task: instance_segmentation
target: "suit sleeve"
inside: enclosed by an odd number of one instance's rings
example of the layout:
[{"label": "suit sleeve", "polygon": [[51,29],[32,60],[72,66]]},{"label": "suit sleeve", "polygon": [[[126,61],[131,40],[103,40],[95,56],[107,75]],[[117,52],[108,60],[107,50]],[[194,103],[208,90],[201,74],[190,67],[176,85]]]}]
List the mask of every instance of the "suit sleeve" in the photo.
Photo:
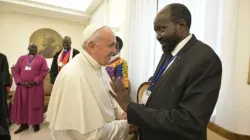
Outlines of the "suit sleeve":
[{"label": "suit sleeve", "polygon": [[127,109],[128,123],[136,125],[142,128],[147,128],[152,130],[163,131],[173,133],[180,135],[184,137],[190,137],[190,134],[193,135],[201,134],[206,128],[214,108],[217,101],[219,91],[221,82],[222,68],[221,61],[215,54],[201,60],[198,66],[199,68],[194,72],[190,73],[188,80],[191,80],[188,85],[183,92],[184,92],[183,96],[180,101],[177,109],[168,110],[166,109],[160,109],[148,108],[142,105],[134,103],[130,103]]},{"label": "suit sleeve", "polygon": [[51,84],[54,84],[56,78],[59,72],[58,71],[58,62],[57,62],[59,54],[60,54],[60,51],[57,53],[56,54],[53,58],[53,59],[50,71],[50,80]]}]

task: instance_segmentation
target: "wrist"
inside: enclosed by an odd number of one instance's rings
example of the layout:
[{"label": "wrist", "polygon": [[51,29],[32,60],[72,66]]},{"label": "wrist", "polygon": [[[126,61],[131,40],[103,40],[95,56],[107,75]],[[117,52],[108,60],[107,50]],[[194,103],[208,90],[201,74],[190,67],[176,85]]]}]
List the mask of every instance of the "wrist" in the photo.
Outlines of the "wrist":
[{"label": "wrist", "polygon": [[130,102],[126,103],[125,103],[123,107],[124,112],[127,112],[127,109]]}]

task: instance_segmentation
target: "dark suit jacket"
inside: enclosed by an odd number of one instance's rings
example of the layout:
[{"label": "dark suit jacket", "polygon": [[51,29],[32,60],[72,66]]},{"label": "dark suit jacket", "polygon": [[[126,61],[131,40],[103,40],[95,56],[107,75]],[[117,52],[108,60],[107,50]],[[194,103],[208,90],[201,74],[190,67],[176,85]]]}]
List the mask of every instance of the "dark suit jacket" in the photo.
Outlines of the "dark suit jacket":
[{"label": "dark suit jacket", "polygon": [[7,104],[4,89],[3,76],[0,72],[0,140],[10,140],[9,127],[8,128],[7,115]]},{"label": "dark suit jacket", "polygon": [[[56,78],[59,72],[58,69],[58,64],[57,59],[58,61],[58,56],[59,56],[62,50],[58,51],[60,52],[57,52],[53,58],[53,61],[51,67],[50,74],[50,78],[51,84],[54,84]],[[79,51],[75,49],[73,49],[73,57],[79,53]]]},{"label": "dark suit jacket", "polygon": [[10,86],[10,78],[9,67],[8,63],[7,58],[4,54],[0,53],[0,74],[2,74],[3,85],[6,87],[6,86]]},{"label": "dark suit jacket", "polygon": [[[127,109],[128,123],[136,125],[140,127],[141,136],[141,140],[206,140],[206,129],[217,100],[221,84],[222,66],[220,59],[212,49],[207,45],[196,39],[194,35],[185,46],[181,50],[173,63],[159,79],[153,88],[150,96],[146,104],[146,106],[134,103],[130,103]],[[161,60],[156,71],[157,73],[163,62],[162,60]],[[165,59],[165,53],[161,59]]]}]

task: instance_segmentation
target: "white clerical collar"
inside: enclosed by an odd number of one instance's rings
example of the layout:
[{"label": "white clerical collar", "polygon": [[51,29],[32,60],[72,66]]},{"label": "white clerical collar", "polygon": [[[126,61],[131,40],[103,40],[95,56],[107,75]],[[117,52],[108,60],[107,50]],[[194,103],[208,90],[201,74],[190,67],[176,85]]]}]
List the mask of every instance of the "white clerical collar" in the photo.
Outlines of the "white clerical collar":
[{"label": "white clerical collar", "polygon": [[84,50],[82,52],[83,54],[90,63],[94,68],[95,69],[99,69],[97,70],[101,69],[102,65],[101,65],[95,60]]},{"label": "white clerical collar", "polygon": [[192,37],[192,34],[191,34],[188,36],[179,43],[177,45],[173,51],[171,53],[174,57],[186,44]]}]

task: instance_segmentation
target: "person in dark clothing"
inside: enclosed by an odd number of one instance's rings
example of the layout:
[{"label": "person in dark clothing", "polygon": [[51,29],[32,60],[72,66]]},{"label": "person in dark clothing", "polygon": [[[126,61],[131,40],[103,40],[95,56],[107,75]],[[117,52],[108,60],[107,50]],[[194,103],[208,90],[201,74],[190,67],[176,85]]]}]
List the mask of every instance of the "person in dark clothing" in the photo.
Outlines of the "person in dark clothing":
[{"label": "person in dark clothing", "polygon": [[8,91],[10,87],[10,80],[9,65],[7,59],[7,58],[4,54],[0,53],[0,71],[2,75],[4,88],[5,91]]},{"label": "person in dark clothing", "polygon": [[[2,81],[4,93],[3,93],[5,97],[5,99],[6,101],[7,102],[8,94],[10,90],[11,83],[10,79],[9,66],[8,61],[6,55],[5,55],[2,53],[0,53],[0,72],[2,76]],[[7,103],[6,103],[6,106],[7,118],[9,118],[9,109]],[[9,123],[10,125],[10,122]]]},{"label": "person in dark clothing", "polygon": [[5,95],[4,85],[3,78],[4,80],[2,73],[0,73],[0,140],[10,140],[11,138],[9,132],[9,128],[7,118],[8,118],[7,109],[6,94]]},{"label": "person in dark clothing", "polygon": [[182,4],[175,3],[165,6],[157,15],[154,22],[154,29],[157,35],[157,39],[161,43],[163,51],[164,52],[158,65],[149,87],[144,93],[141,102],[143,104],[134,103],[129,100],[129,95],[128,91],[121,83],[120,79],[113,80],[113,84],[111,84],[116,95],[111,92],[110,93],[127,114],[128,123],[139,127],[141,140],[207,140],[207,126],[217,101],[221,84],[222,66],[220,59],[211,47],[196,39],[195,35],[190,34],[191,18],[191,14],[187,7]]},{"label": "person in dark clothing", "polygon": [[63,40],[63,47],[64,49],[60,51],[53,57],[53,61],[51,67],[50,74],[50,78],[51,84],[54,84],[56,78],[59,72],[63,67],[64,66],[75,56],[79,53],[79,51],[71,47],[71,38],[67,36],[65,36]]}]

